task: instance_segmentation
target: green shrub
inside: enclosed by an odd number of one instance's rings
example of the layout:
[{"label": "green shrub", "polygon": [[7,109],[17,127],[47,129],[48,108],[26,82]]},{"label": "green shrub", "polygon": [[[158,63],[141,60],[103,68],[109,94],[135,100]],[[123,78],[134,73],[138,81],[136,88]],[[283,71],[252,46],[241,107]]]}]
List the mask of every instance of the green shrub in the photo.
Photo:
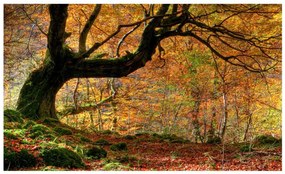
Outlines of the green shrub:
[{"label": "green shrub", "polygon": [[98,140],[93,144],[100,145],[110,145],[109,141],[108,141],[104,139],[100,139]]},{"label": "green shrub", "polygon": [[123,142],[119,142],[121,143],[114,144],[110,146],[110,149],[113,151],[120,151],[127,150],[127,144]]},{"label": "green shrub", "polygon": [[60,135],[72,135],[72,131],[70,129],[61,127],[56,127],[55,126],[54,131]]},{"label": "green shrub", "polygon": [[22,117],[23,117],[22,114],[17,111],[9,109],[8,109],[4,111],[4,122],[16,122],[23,123],[24,121]]},{"label": "green shrub", "polygon": [[87,157],[91,157],[93,159],[98,159],[105,158],[107,157],[107,153],[104,149],[96,147],[92,147],[92,148],[87,150],[86,155]]},{"label": "green shrub", "polygon": [[58,167],[75,168],[79,168],[84,167],[84,162],[83,164],[82,160],[78,154],[72,151],[65,148],[55,148],[53,149],[45,149],[41,154],[46,165],[49,165]]},{"label": "green shrub", "polygon": [[208,137],[207,142],[205,143],[212,144],[220,144],[221,142],[221,138],[218,136],[214,136],[212,137]]},{"label": "green shrub", "polygon": [[19,152],[11,151],[10,149],[4,148],[4,170],[17,169],[17,168],[30,167],[36,166],[37,162],[36,163],[36,158],[25,149],[23,149]]},{"label": "green shrub", "polygon": [[261,136],[257,136],[254,140],[255,143],[260,144],[276,144],[280,142],[281,142],[281,141],[270,135],[259,135]]},{"label": "green shrub", "polygon": [[127,170],[128,168],[129,167],[125,166],[118,162],[113,162],[106,164],[103,166],[103,170],[108,171],[112,171],[123,170]]}]

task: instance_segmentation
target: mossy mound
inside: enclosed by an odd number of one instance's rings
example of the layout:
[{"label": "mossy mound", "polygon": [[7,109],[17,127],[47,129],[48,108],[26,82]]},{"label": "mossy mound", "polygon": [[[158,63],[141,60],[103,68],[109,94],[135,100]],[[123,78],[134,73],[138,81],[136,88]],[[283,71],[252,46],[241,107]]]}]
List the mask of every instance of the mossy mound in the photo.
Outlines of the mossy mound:
[{"label": "mossy mound", "polygon": [[110,145],[110,142],[104,139],[100,139],[98,140],[93,144],[98,145]]},{"label": "mossy mound", "polygon": [[46,165],[49,165],[58,167],[73,168],[79,168],[84,167],[84,162],[83,164],[82,160],[78,154],[72,151],[65,148],[55,148],[53,149],[45,149],[41,154]]},{"label": "mossy mound", "polygon": [[281,143],[281,140],[274,137],[270,135],[259,135],[261,136],[257,136],[254,140],[254,143],[257,144],[261,145],[264,144],[276,144]]},{"label": "mossy mound", "polygon": [[93,141],[91,140],[90,139],[80,135],[78,136],[80,139],[80,141],[90,143]]},{"label": "mossy mound", "polygon": [[110,162],[112,163],[108,163],[103,166],[103,170],[108,171],[115,171],[122,170],[126,170],[130,167],[126,166],[125,166],[118,162]]},{"label": "mossy mound", "polygon": [[4,148],[4,170],[7,170],[20,168],[27,167],[32,167],[36,166],[37,162],[36,158],[25,149],[23,149],[19,152],[16,152],[6,148]]},{"label": "mossy mound", "polygon": [[96,147],[92,147],[92,148],[87,150],[86,155],[87,157],[91,157],[93,159],[98,159],[105,158],[107,157],[107,153],[104,149]]},{"label": "mossy mound", "polygon": [[28,121],[24,124],[23,128],[27,129],[32,127],[33,126],[37,124],[35,121],[30,120]]},{"label": "mossy mound", "polygon": [[5,129],[4,131],[4,135],[6,138],[15,139],[19,138],[23,138],[25,137],[26,129]]},{"label": "mossy mound", "polygon": [[16,122],[4,122],[4,129],[21,129],[22,127],[22,123]]},{"label": "mossy mound", "polygon": [[128,135],[127,134],[124,138],[128,140],[131,140],[136,139],[136,136]]},{"label": "mossy mound", "polygon": [[34,139],[38,139],[51,138],[55,138],[55,136],[53,134],[52,130],[46,126],[41,124],[37,124],[33,125],[30,129],[30,133],[29,137],[33,138]]},{"label": "mossy mound", "polygon": [[53,126],[60,123],[59,120],[58,120],[54,118],[45,118],[42,122],[42,123]]},{"label": "mossy mound", "polygon": [[55,132],[60,135],[72,135],[72,131],[70,129],[61,127],[56,127],[54,128],[54,132]]},{"label": "mossy mound", "polygon": [[17,122],[22,123],[24,122],[22,114],[20,112],[10,109],[8,109],[4,111],[4,122]]},{"label": "mossy mound", "polygon": [[212,137],[208,137],[207,142],[205,143],[210,144],[220,144],[222,141],[220,137],[218,136],[214,136]]},{"label": "mossy mound", "polygon": [[252,148],[254,147],[250,144],[246,144],[240,147],[240,152],[250,152],[254,150]]},{"label": "mossy mound", "polygon": [[100,133],[106,135],[111,135],[113,132],[110,130],[103,130],[105,131],[101,131]]},{"label": "mossy mound", "polygon": [[189,142],[189,141],[182,138],[183,137],[178,137],[177,135],[173,134],[162,134],[160,135],[156,133],[152,134],[152,135],[155,139],[159,139],[159,140],[168,142],[173,143],[185,143]]},{"label": "mossy mound", "polygon": [[123,142],[119,142],[121,143],[114,144],[110,146],[110,150],[115,151],[123,151],[127,150],[127,144]]},{"label": "mossy mound", "polygon": [[121,156],[114,157],[116,158],[114,159],[118,162],[123,163],[131,163],[138,160],[137,159],[137,158],[133,156],[125,155]]}]

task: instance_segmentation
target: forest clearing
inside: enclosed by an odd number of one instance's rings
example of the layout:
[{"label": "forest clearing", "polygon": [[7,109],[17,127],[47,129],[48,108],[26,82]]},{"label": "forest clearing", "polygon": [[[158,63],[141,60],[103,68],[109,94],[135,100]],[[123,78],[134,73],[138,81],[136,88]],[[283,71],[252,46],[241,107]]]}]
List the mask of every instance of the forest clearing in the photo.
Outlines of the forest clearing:
[{"label": "forest clearing", "polygon": [[282,77],[282,4],[84,4],[4,4],[4,143],[4,170],[61,171],[94,171],[124,170],[131,171],[278,171],[282,171]]}]

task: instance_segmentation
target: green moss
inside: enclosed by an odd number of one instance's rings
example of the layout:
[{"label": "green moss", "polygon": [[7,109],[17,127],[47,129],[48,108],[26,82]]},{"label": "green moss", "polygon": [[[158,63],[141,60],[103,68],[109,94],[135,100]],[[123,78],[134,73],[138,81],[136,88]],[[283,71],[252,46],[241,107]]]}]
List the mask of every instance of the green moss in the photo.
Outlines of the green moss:
[{"label": "green moss", "polygon": [[242,152],[251,152],[252,150],[252,145],[248,144],[246,144],[242,146],[241,145],[240,150]]},{"label": "green moss", "polygon": [[85,166],[82,160],[78,154],[72,151],[65,148],[56,148],[52,149],[48,149],[44,150],[41,154],[46,165],[56,166],[57,167],[76,168],[80,168]]},{"label": "green moss", "polygon": [[214,136],[212,137],[208,137],[207,142],[209,144],[220,144],[221,142],[221,138],[218,136]]},{"label": "green moss", "polygon": [[8,139],[18,139],[18,136],[17,136],[12,133],[5,130],[4,131],[4,137]]},{"label": "green moss", "polygon": [[17,111],[9,109],[8,109],[4,111],[4,122],[16,122],[23,123],[24,121],[22,117],[23,117],[21,113]]},{"label": "green moss", "polygon": [[113,151],[122,151],[127,150],[127,144],[123,142],[119,142],[121,143],[114,144],[110,146],[110,149]]},{"label": "green moss", "polygon": [[55,126],[54,131],[60,135],[72,135],[72,131],[70,129],[61,127],[56,127]]},{"label": "green moss", "polygon": [[117,162],[124,163],[130,163],[138,160],[137,159],[137,158],[133,156],[129,156],[127,153],[126,155],[120,156],[115,157],[115,159]]},{"label": "green moss", "polygon": [[38,124],[34,121],[30,120],[28,121],[24,124],[23,128],[27,129],[35,125],[36,124]]},{"label": "green moss", "polygon": [[53,126],[60,123],[59,120],[52,118],[45,118],[42,122],[42,123]]},{"label": "green moss", "polygon": [[54,139],[55,137],[55,135],[53,135],[53,131],[51,129],[44,125],[40,124],[37,124],[33,125],[30,129],[30,133],[29,137],[35,139]]},{"label": "green moss", "polygon": [[136,137],[131,135],[126,135],[124,138],[128,140],[132,140],[137,138]]},{"label": "green moss", "polygon": [[281,140],[279,140],[274,137],[270,135],[259,135],[261,136],[257,136],[254,140],[255,143],[258,144],[276,144],[281,142]]},{"label": "green moss", "polygon": [[93,141],[91,140],[90,139],[83,136],[82,137],[81,135],[80,140],[84,142],[88,142],[88,143]]},{"label": "green moss", "polygon": [[98,159],[105,158],[107,157],[107,153],[104,149],[96,147],[92,147],[92,148],[87,150],[86,155],[87,157],[91,157],[93,159]]},{"label": "green moss", "polygon": [[25,149],[23,149],[19,152],[16,152],[6,148],[4,148],[4,170],[17,169],[17,168],[30,167],[36,166],[37,162],[36,163],[36,158]]},{"label": "green moss", "polygon": [[111,130],[105,130],[101,132],[101,133],[105,135],[109,135],[113,133],[112,132]]},{"label": "green moss", "polygon": [[47,126],[40,124],[36,124],[32,126],[30,132],[31,133],[39,132],[46,133],[50,133],[51,131]]},{"label": "green moss", "polygon": [[109,141],[108,141],[104,139],[100,139],[98,140],[93,144],[100,145],[110,145]]},{"label": "green moss", "polygon": [[4,132],[4,136],[11,139],[17,139],[18,137],[21,138],[25,137],[26,129],[5,129]]},{"label": "green moss", "polygon": [[103,166],[103,170],[108,171],[113,171],[122,170],[126,170],[130,167],[126,166],[125,166],[118,162],[110,162],[112,163],[108,163]]},{"label": "green moss", "polygon": [[22,123],[16,122],[4,122],[4,129],[21,129],[22,127]]}]

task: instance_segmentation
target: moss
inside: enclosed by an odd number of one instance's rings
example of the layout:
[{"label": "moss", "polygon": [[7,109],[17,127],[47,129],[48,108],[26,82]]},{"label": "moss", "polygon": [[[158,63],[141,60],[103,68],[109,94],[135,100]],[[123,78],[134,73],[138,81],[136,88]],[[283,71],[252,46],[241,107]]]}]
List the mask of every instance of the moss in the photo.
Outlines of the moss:
[{"label": "moss", "polygon": [[112,132],[111,130],[105,130],[101,132],[101,133],[105,135],[109,135],[113,133]]},{"label": "moss", "polygon": [[4,132],[4,136],[9,138],[12,139],[17,139],[18,137],[21,138],[25,137],[26,129],[5,129]]},{"label": "moss", "polygon": [[8,109],[4,111],[4,122],[16,122],[23,123],[24,121],[22,117],[23,117],[21,113],[17,111],[9,109]]},{"label": "moss", "polygon": [[127,153],[126,155],[120,156],[115,157],[115,159],[117,162],[124,163],[130,163],[138,160],[137,159],[137,158],[133,156],[129,156]]},{"label": "moss", "polygon": [[96,147],[91,147],[93,148],[88,149],[86,153],[86,154],[87,157],[91,157],[93,159],[98,159],[105,158],[107,157],[107,153],[104,149]]},{"label": "moss", "polygon": [[253,147],[253,146],[249,144],[246,144],[242,146],[241,145],[240,150],[242,152],[251,152]]},{"label": "moss", "polygon": [[4,170],[17,169],[17,168],[30,167],[36,166],[37,162],[36,163],[36,158],[25,149],[23,149],[19,152],[16,152],[6,148],[4,148]]},{"label": "moss", "polygon": [[76,168],[80,168],[85,166],[82,160],[78,154],[72,151],[65,148],[56,148],[52,149],[48,149],[44,150],[41,154],[46,165],[56,166],[57,167]]},{"label": "moss", "polygon": [[122,170],[126,170],[130,167],[126,166],[125,166],[118,162],[110,162],[112,163],[108,163],[103,166],[103,170],[108,171],[113,171]]},{"label": "moss", "polygon": [[24,124],[23,128],[27,129],[35,125],[36,124],[38,124],[34,121],[30,120],[28,121]]},{"label": "moss", "polygon": [[54,118],[45,118],[42,122],[42,123],[53,126],[60,123],[59,120],[58,120]]},{"label": "moss", "polygon": [[22,123],[16,122],[4,122],[4,129],[16,129],[14,128],[18,129],[21,129],[22,127]]},{"label": "moss", "polygon": [[254,140],[255,143],[258,144],[276,144],[281,142],[281,140],[279,140],[274,137],[270,135],[259,135],[261,136],[257,136]]},{"label": "moss", "polygon": [[55,138],[55,136],[54,136],[52,131],[46,126],[41,124],[37,124],[33,125],[30,129],[30,133],[29,137],[33,138],[34,139],[40,139],[51,138]]},{"label": "moss", "polygon": [[100,145],[110,145],[109,141],[108,141],[104,139],[100,139],[98,140],[93,144]]},{"label": "moss", "polygon": [[46,133],[50,133],[51,131],[47,126],[40,124],[36,124],[32,126],[30,132],[31,133],[39,132]]},{"label": "moss", "polygon": [[5,130],[4,131],[4,137],[8,139],[18,139],[18,136],[17,136],[12,133]]},{"label": "moss", "polygon": [[221,142],[221,138],[218,136],[214,136],[212,137],[208,137],[207,143],[210,144],[220,144]]},{"label": "moss", "polygon": [[61,127],[56,127],[55,126],[54,131],[60,135],[72,135],[72,131],[70,129]]},{"label": "moss", "polygon": [[127,144],[123,142],[119,142],[121,143],[114,144],[110,146],[110,149],[113,151],[122,151],[127,150]]},{"label": "moss", "polygon": [[92,140],[90,140],[90,139],[83,136],[81,136],[80,139],[81,141],[89,143],[90,142],[91,144]]},{"label": "moss", "polygon": [[128,140],[132,140],[137,138],[136,137],[131,135],[126,135],[124,138]]}]

